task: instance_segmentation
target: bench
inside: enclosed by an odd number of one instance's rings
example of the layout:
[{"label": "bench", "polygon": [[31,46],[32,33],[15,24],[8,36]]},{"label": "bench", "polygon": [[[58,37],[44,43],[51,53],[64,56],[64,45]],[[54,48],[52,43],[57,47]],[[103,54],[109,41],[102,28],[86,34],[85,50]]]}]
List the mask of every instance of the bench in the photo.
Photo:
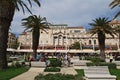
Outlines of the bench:
[{"label": "bench", "polygon": [[31,61],[31,67],[46,67],[46,63],[45,62],[37,61]]},{"label": "bench", "polygon": [[84,76],[85,74],[84,79],[87,80],[116,80],[116,76],[112,75],[110,75],[109,71],[108,66],[89,66],[91,67],[86,67],[88,68],[84,69]]}]

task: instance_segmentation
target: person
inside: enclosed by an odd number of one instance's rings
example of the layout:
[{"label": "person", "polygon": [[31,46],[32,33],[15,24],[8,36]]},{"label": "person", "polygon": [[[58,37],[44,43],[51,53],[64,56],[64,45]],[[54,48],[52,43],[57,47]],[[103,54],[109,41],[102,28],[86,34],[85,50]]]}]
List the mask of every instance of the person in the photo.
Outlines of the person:
[{"label": "person", "polygon": [[33,61],[34,59],[31,53],[30,56],[29,61]]},{"label": "person", "polygon": [[71,55],[69,53],[67,56],[68,63],[68,67],[70,67],[71,61]]},{"label": "person", "polygon": [[110,64],[113,60],[113,56],[114,55],[110,54]]},{"label": "person", "polygon": [[41,56],[40,53],[38,53],[36,59],[38,61],[39,61]]},{"label": "person", "polygon": [[45,61],[47,68],[50,64],[50,61],[47,54],[46,56],[45,54]]}]

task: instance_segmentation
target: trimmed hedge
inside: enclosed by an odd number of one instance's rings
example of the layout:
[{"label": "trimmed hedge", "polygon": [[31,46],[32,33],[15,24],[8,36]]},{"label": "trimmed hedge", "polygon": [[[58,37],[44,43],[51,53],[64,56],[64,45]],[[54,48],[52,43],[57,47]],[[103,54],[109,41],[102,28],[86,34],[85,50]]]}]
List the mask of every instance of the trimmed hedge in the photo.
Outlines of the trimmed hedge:
[{"label": "trimmed hedge", "polygon": [[62,63],[61,61],[56,58],[49,58],[50,62],[50,66],[53,67],[61,67]]},{"label": "trimmed hedge", "polygon": [[34,80],[84,80],[82,79],[77,75],[76,76],[72,75],[68,75],[57,73],[59,74],[50,74],[44,75],[40,74],[37,76],[36,76]]},{"label": "trimmed hedge", "polygon": [[98,62],[105,62],[105,61],[97,57],[93,58],[91,57],[87,57],[84,59],[92,61],[93,63]]},{"label": "trimmed hedge", "polygon": [[101,62],[97,63],[86,63],[88,67],[89,66],[108,66],[109,69],[116,69],[116,64],[114,63],[106,63]]},{"label": "trimmed hedge", "polygon": [[46,67],[44,71],[47,72],[60,72],[60,68],[52,67],[47,67],[47,69]]}]

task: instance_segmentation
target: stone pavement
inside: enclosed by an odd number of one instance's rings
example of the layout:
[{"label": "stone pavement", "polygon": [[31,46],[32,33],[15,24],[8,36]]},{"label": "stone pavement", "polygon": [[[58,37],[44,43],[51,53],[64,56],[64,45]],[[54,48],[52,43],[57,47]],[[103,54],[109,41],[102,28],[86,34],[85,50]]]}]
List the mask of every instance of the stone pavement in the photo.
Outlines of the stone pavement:
[{"label": "stone pavement", "polygon": [[32,67],[29,69],[30,70],[18,76],[15,76],[17,77],[10,79],[13,80],[34,80],[34,77],[38,75],[39,73],[43,73],[43,72],[45,68],[36,68]]},{"label": "stone pavement", "polygon": [[[10,79],[13,80],[34,80],[35,76],[36,76],[40,73],[42,73],[43,75],[44,71],[45,68],[38,68],[32,67],[29,69],[30,70],[20,75],[16,76],[17,77]],[[61,72],[59,73],[66,74],[77,75],[77,73],[73,67],[63,67],[62,69],[61,67]]]},{"label": "stone pavement", "polygon": [[64,74],[77,75],[77,73],[73,67],[63,67],[65,68],[61,68],[61,73]]}]

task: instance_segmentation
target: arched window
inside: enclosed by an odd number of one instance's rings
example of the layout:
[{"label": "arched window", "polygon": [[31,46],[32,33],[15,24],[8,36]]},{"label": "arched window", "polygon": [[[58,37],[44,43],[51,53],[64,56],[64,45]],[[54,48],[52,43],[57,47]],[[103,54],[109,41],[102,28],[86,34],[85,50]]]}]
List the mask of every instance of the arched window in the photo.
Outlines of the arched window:
[{"label": "arched window", "polygon": [[89,40],[89,44],[91,45],[91,40]]}]

